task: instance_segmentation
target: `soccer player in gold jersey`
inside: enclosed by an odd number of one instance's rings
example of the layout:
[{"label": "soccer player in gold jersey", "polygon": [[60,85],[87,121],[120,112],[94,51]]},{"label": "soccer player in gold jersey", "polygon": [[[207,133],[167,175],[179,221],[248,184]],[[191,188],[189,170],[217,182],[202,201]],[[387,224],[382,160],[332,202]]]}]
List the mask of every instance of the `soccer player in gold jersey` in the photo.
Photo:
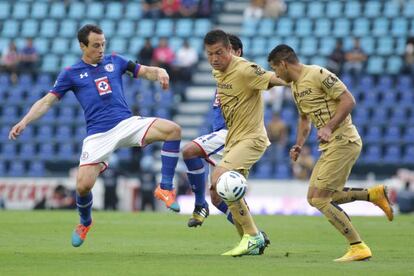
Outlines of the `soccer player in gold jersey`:
[{"label": "soccer player in gold jersey", "polygon": [[[210,64],[213,68],[213,76],[217,82],[217,92],[228,131],[225,142],[225,146],[222,160],[213,170],[211,188],[212,197],[218,197],[215,189],[218,178],[226,171],[238,171],[247,177],[249,170],[254,163],[259,160],[270,143],[265,130],[263,104],[261,92],[275,85],[285,85],[286,83],[280,79],[272,72],[265,71],[259,66],[243,58],[232,55],[230,42],[226,33],[220,30],[213,30],[206,34],[204,40],[205,50]],[[264,243],[264,237],[258,230],[243,198],[235,202],[227,202],[235,225],[242,238],[238,246],[222,254],[231,256],[250,255],[258,255]]]},{"label": "soccer player in gold jersey", "polygon": [[362,240],[347,215],[338,205],[357,200],[369,201],[380,207],[385,213],[390,221],[393,219],[393,213],[387,197],[386,187],[380,185],[367,189],[344,188],[345,183],[356,160],[361,152],[362,142],[356,128],[353,124],[350,113],[355,105],[355,99],[341,80],[332,73],[320,66],[301,64],[294,50],[287,45],[277,45],[270,53],[268,59],[270,65],[279,77],[291,85],[292,94],[299,113],[299,118],[296,144],[290,149],[290,159],[296,161],[311,130],[311,122],[317,129],[317,136],[320,143],[319,148],[322,153],[312,172],[307,198],[310,205],[316,207],[329,221],[350,243],[350,248],[344,256],[334,260],[338,262],[358,261],[368,259],[372,256],[370,249]]}]

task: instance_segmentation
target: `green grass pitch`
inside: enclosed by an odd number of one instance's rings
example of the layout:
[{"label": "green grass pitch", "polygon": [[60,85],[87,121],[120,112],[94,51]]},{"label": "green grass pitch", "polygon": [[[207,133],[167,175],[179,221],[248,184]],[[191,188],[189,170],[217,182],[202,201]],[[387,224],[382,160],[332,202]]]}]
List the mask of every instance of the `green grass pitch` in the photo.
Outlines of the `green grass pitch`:
[{"label": "green grass pitch", "polygon": [[239,240],[234,228],[226,222],[224,216],[210,216],[201,228],[191,229],[186,226],[188,216],[169,213],[134,213],[94,212],[94,225],[82,247],[74,249],[70,243],[71,233],[78,219],[76,211],[59,212],[43,211],[0,211],[0,275],[215,275],[374,275],[414,275],[414,216],[397,216],[391,224],[383,217],[355,217],[351,219],[366,242],[370,246],[374,256],[370,261],[342,264],[333,263],[332,259],[342,256],[345,252],[347,245],[345,241],[323,217],[287,216],[255,216],[257,224],[268,233],[272,243],[263,256],[246,256],[239,258],[220,256],[220,253],[232,248]]}]

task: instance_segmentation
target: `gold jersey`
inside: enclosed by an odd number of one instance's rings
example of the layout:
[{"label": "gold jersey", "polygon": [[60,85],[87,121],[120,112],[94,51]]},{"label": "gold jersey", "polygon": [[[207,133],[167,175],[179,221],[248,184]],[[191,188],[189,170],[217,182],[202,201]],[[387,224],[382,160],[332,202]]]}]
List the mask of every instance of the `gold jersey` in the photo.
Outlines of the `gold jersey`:
[{"label": "gold jersey", "polygon": [[[307,115],[310,119],[313,125],[318,129],[324,127],[334,115],[336,111],[339,102],[338,98],[347,88],[343,82],[336,76],[325,68],[314,65],[304,65],[298,80],[291,83],[291,90],[298,110],[301,115]],[[329,142],[319,144],[320,151],[337,144],[343,144],[349,141],[353,142],[361,138],[352,122],[350,113],[333,133]]]},{"label": "gold jersey", "polygon": [[217,92],[228,131],[225,144],[230,147],[236,142],[245,139],[256,139],[267,146],[270,144],[266,132],[264,124],[264,104],[262,98],[261,91],[268,88],[270,80],[274,73],[266,71],[256,64],[248,61],[244,58],[233,56],[230,63],[225,71],[213,70],[213,76],[217,82]]}]

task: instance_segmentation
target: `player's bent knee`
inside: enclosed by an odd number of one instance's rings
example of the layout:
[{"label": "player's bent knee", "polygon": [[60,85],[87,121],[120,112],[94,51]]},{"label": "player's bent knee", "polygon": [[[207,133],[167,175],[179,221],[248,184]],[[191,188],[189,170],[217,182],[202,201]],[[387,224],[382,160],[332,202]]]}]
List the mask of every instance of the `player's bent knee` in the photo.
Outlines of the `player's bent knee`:
[{"label": "player's bent knee", "polygon": [[186,159],[190,159],[198,157],[202,157],[202,153],[200,153],[199,148],[192,142],[190,142],[185,145],[182,151],[183,158]]},{"label": "player's bent knee", "polygon": [[211,197],[211,201],[214,206],[218,207],[223,201],[223,200],[215,191],[211,191],[210,195]]},{"label": "player's bent knee", "polygon": [[318,209],[318,210],[322,210],[325,207],[331,202],[331,198],[319,198],[313,197],[309,199],[308,200],[309,204],[314,207]]}]

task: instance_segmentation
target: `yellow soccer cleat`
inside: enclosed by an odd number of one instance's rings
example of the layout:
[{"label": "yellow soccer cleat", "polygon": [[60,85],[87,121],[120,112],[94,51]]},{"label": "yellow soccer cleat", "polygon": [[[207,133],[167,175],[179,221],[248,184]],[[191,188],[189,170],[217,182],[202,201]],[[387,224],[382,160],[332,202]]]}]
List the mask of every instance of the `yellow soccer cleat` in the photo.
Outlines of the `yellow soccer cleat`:
[{"label": "yellow soccer cleat", "polygon": [[392,221],[394,216],[393,215],[393,210],[388,198],[387,193],[387,187],[383,185],[378,185],[368,189],[369,197],[369,201],[373,203],[383,210],[387,217],[389,221]]},{"label": "yellow soccer cleat", "polygon": [[342,257],[334,260],[336,262],[343,262],[360,261],[364,261],[369,259],[373,256],[372,255],[370,248],[363,242],[355,245],[351,245],[347,253]]},{"label": "yellow soccer cleat", "polygon": [[222,254],[224,256],[231,256],[235,257],[245,255],[260,255],[260,248],[264,246],[264,239],[263,235],[259,232],[260,233],[256,236],[251,236],[247,234],[244,234],[238,246]]}]

